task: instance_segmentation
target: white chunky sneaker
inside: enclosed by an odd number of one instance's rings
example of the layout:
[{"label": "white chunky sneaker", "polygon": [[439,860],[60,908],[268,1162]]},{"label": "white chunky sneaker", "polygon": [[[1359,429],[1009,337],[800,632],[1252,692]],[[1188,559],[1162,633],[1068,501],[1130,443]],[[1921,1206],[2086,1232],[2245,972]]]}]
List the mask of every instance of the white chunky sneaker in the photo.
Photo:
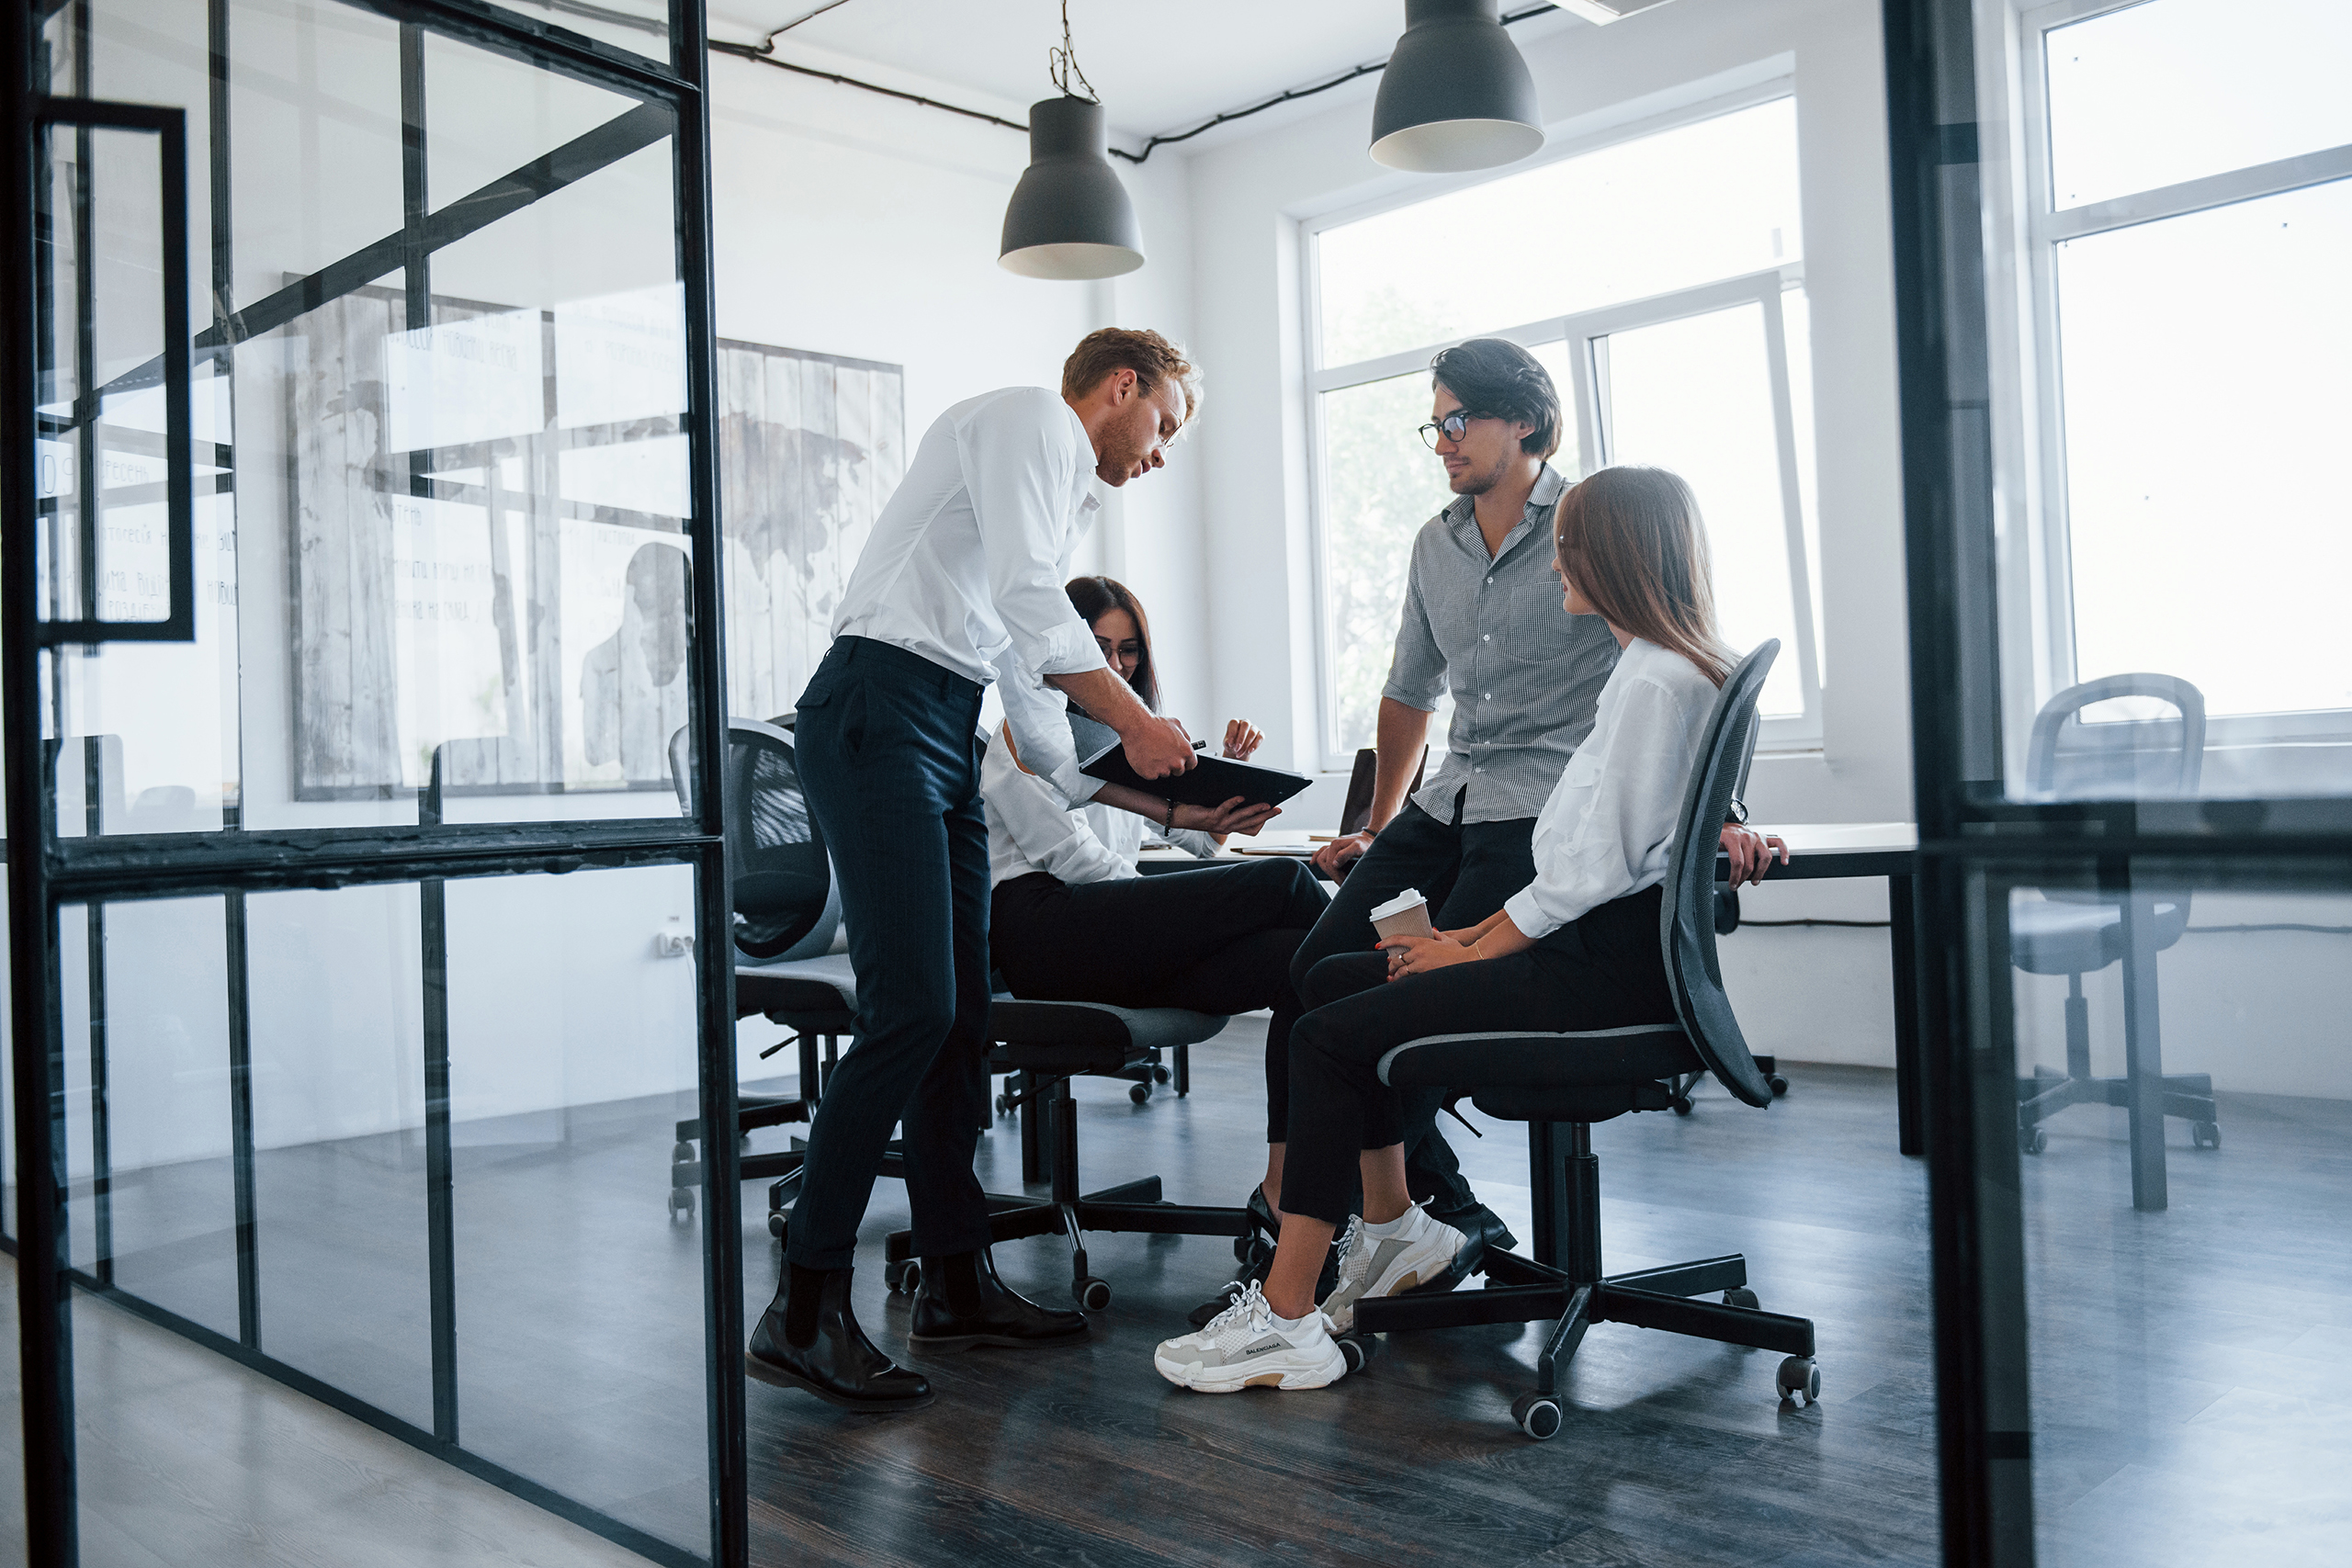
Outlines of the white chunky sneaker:
[{"label": "white chunky sneaker", "polygon": [[1254,1385],[1285,1390],[1321,1388],[1343,1377],[1348,1366],[1320,1312],[1311,1312],[1295,1323],[1276,1317],[1254,1280],[1230,1306],[1198,1331],[1160,1343],[1155,1353],[1155,1367],[1170,1382],[1202,1393],[1234,1393]]},{"label": "white chunky sneaker", "polygon": [[1334,1333],[1343,1335],[1352,1331],[1355,1302],[1365,1297],[1388,1297],[1419,1289],[1447,1290],[1457,1284],[1476,1258],[1464,1234],[1429,1216],[1417,1202],[1396,1220],[1382,1226],[1368,1226],[1360,1215],[1351,1218],[1340,1243],[1337,1285],[1320,1306]]}]

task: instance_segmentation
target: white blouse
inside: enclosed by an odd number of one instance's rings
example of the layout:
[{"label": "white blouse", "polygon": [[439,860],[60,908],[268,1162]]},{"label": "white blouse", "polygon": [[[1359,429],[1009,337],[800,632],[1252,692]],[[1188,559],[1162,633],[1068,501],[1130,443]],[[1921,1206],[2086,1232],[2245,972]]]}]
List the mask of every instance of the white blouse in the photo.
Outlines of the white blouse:
[{"label": "white blouse", "polygon": [[1627,645],[1599,698],[1594,727],[1574,754],[1538,817],[1532,844],[1536,878],[1503,905],[1511,922],[1529,938],[1541,939],[1601,905],[1663,882],[1668,868],[1669,849],[1704,727],[1718,694],[1713,682],[1690,660],[1637,637]]},{"label": "white blouse", "polygon": [[[987,750],[980,775],[989,833],[991,886],[1039,871],[1072,885],[1135,877],[1148,823],[1135,813],[1092,802],[1071,810],[1046,780],[1022,770],[1001,729]],[[1203,860],[1216,857],[1220,847],[1210,833],[1180,829],[1160,835]]]}]

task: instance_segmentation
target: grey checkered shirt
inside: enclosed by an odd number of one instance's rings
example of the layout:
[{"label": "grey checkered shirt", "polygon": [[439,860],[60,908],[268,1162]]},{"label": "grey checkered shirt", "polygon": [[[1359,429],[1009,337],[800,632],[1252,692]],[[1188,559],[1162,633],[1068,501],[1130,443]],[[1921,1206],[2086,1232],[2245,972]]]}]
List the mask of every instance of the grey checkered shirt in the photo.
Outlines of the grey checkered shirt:
[{"label": "grey checkered shirt", "polygon": [[1570,756],[1594,726],[1597,701],[1620,652],[1601,616],[1566,615],[1559,581],[1551,570],[1553,512],[1566,481],[1547,464],[1542,469],[1524,513],[1490,560],[1474,513],[1474,498],[1459,497],[1426,525],[1415,538],[1400,626],[1384,697],[1429,712],[1450,686],[1454,705],[1444,763],[1412,799],[1440,822],[1453,822],[1456,794],[1463,794],[1460,819],[1464,824],[1535,818],[1555,786]]}]

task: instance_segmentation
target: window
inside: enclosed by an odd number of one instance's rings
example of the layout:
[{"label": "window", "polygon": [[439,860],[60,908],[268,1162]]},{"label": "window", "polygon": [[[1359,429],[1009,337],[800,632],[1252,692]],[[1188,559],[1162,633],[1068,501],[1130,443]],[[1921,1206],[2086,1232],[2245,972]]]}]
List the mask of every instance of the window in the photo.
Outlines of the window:
[{"label": "window", "polygon": [[2352,416],[2352,98],[2341,87],[2352,62],[2352,9],[2335,0],[2154,0],[2126,7],[2077,2],[2029,12],[2024,35],[2041,82],[2028,104],[2028,250],[2041,342],[2041,431],[2048,690],[2132,671],[2177,675],[2203,692],[2215,740],[2252,741],[2352,731],[2352,654],[2337,585],[2352,579],[2352,507],[2334,461]]},{"label": "window", "polygon": [[1784,83],[1738,105],[1717,103],[1679,124],[1567,154],[1532,169],[1376,212],[1332,219],[1307,235],[1323,681],[1324,766],[1337,770],[1372,740],[1415,533],[1449,499],[1441,468],[1411,433],[1429,415],[1430,356],[1470,335],[1506,335],[1527,345],[1554,375],[1566,416],[1555,468],[1572,479],[1609,462],[1657,463],[1691,481],[1707,520],[1724,631],[1742,649],[1772,636],[1784,645],[1765,695],[1768,745],[1818,741],[1820,671],[1811,490],[1810,383],[1802,276],[1794,106]]}]

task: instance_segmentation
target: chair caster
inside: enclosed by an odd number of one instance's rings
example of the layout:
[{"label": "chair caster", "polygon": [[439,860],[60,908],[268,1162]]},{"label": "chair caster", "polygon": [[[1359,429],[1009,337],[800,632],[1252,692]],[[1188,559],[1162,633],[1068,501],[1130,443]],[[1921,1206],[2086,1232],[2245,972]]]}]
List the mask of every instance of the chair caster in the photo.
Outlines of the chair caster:
[{"label": "chair caster", "polygon": [[911,1296],[919,1290],[922,1279],[922,1267],[918,1258],[905,1258],[885,1262],[884,1275],[886,1285],[891,1292]]},{"label": "chair caster", "polygon": [[1785,1077],[1777,1074],[1768,1075],[1767,1082],[1770,1091],[1775,1098],[1785,1097],[1789,1089],[1789,1082]]},{"label": "chair caster", "polygon": [[1811,1358],[1792,1356],[1783,1359],[1776,1374],[1776,1384],[1781,1399],[1792,1402],[1801,1407],[1817,1402],[1820,1382],[1817,1366]]},{"label": "chair caster", "polygon": [[2028,1156],[2041,1156],[2046,1148],[2047,1141],[2046,1130],[2038,1125],[2020,1128],[2018,1137],[2020,1152]]},{"label": "chair caster", "polygon": [[690,1219],[695,1210],[695,1200],[693,1190],[687,1188],[672,1188],[668,1197],[668,1209],[671,1219],[674,1222]]},{"label": "chair caster", "polygon": [[1151,1069],[1153,1082],[1157,1085],[1167,1085],[1170,1080],[1170,1072],[1166,1066],[1155,1065]]},{"label": "chair caster", "polygon": [[1346,1364],[1347,1375],[1352,1375],[1360,1371],[1377,1354],[1378,1339],[1351,1332],[1336,1337],[1335,1342]]},{"label": "chair caster", "polygon": [[1247,1269],[1256,1269],[1269,1263],[1274,1252],[1274,1245],[1259,1233],[1253,1231],[1250,1235],[1238,1238],[1234,1244],[1234,1253],[1238,1263]]},{"label": "chair caster", "polygon": [[779,1241],[783,1240],[786,1235],[786,1215],[781,1212],[771,1212],[767,1217],[767,1226],[770,1235]]},{"label": "chair caster", "polygon": [[1515,1422],[1527,1436],[1538,1441],[1549,1439],[1558,1432],[1562,1424],[1561,1405],[1554,1396],[1539,1393],[1521,1394],[1511,1405],[1511,1414]]},{"label": "chair caster", "polygon": [[1112,1300],[1112,1290],[1108,1282],[1099,1278],[1089,1276],[1075,1280],[1072,1285],[1072,1297],[1083,1310],[1090,1312],[1101,1312],[1107,1309]]},{"label": "chair caster", "polygon": [[673,1164],[685,1164],[694,1162],[696,1157],[696,1152],[693,1144],[682,1141],[674,1144],[671,1156]]},{"label": "chair caster", "polygon": [[1760,1306],[1758,1296],[1752,1291],[1743,1286],[1724,1291],[1722,1297],[1724,1305],[1756,1310]]},{"label": "chair caster", "polygon": [[1148,1083],[1139,1082],[1132,1085],[1128,1092],[1131,1101],[1137,1106],[1147,1104],[1152,1097],[1153,1086]]},{"label": "chair caster", "polygon": [[1693,1104],[1688,1095],[1677,1095],[1670,1102],[1673,1112],[1679,1116],[1687,1116],[1692,1113]]},{"label": "chair caster", "polygon": [[2208,1148],[2218,1149],[2221,1143],[2221,1131],[2217,1122],[2207,1122],[2193,1123],[2191,1129],[2193,1145],[2199,1148]]}]

